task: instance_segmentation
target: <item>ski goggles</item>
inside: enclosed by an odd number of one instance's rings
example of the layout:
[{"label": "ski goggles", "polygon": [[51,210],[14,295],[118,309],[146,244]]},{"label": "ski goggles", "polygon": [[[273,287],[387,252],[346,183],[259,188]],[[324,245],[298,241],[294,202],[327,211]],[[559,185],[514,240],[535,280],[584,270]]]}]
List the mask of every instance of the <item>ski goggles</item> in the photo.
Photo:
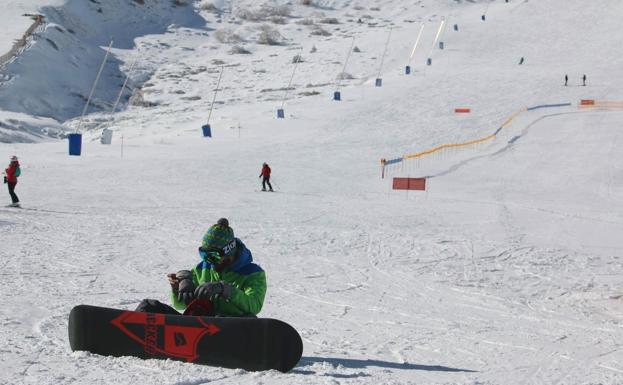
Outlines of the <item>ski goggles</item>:
[{"label": "ski goggles", "polygon": [[203,261],[213,264],[217,264],[222,260],[223,256],[223,250],[206,249],[203,247],[199,247],[198,250],[199,254]]}]

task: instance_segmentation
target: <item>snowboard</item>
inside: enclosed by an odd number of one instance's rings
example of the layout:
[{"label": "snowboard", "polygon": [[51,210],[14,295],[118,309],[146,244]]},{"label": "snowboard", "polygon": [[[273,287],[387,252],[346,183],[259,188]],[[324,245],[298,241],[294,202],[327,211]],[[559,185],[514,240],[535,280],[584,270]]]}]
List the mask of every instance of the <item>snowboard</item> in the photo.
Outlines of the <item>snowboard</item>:
[{"label": "snowboard", "polygon": [[303,348],[302,340],[294,328],[283,321],[265,318],[211,317],[147,313],[84,305],[78,305],[71,310],[69,317],[69,340],[72,351],[86,351],[107,356],[133,356],[145,359],[167,359],[180,360],[193,363],[228,368],[239,368],[251,371],[258,371],[275,369],[285,373],[293,368],[300,360]]}]

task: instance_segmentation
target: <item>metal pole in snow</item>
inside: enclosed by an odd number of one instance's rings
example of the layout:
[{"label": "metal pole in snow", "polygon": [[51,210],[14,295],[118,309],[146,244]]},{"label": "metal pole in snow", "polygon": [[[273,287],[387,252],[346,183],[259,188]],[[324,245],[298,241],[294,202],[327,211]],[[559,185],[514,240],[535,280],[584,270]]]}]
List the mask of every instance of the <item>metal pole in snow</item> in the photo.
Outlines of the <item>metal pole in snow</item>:
[{"label": "metal pole in snow", "polygon": [[384,60],[387,50],[388,46],[392,32],[392,28],[390,27],[389,35],[388,36],[385,46],[384,51],[382,55],[381,61],[378,73],[377,78],[381,78],[380,77],[382,71],[382,67],[384,62]]},{"label": "metal pole in snow", "polygon": [[224,70],[224,66],[223,65],[218,79],[216,88],[214,94],[211,106],[209,111],[209,115],[207,121],[208,125],[209,123],[214,105],[222,76]]},{"label": "metal pole in snow", "polygon": [[106,61],[113,43],[113,40],[111,40],[106,52],[105,56],[102,62],[91,90],[86,103],[82,112],[81,119],[86,113],[97,84],[103,71]]},{"label": "metal pole in snow", "polygon": [[432,52],[437,42],[440,35],[445,22],[445,17],[441,22],[434,40],[430,50],[429,53],[428,57],[430,58]]},{"label": "metal pole in snow", "polygon": [[113,115],[115,111],[117,106],[120,101],[122,95],[129,80],[130,75],[132,71],[138,60],[138,56],[131,65],[129,69],[125,80],[123,84],[116,100],[112,108],[111,113]]},{"label": "metal pole in snow", "polygon": [[409,57],[408,63],[409,65],[416,51],[416,49],[419,43],[423,30],[425,26],[423,23],[422,25],[416,39],[416,41],[413,48],[410,56]]},{"label": "metal pole in snow", "polygon": [[[440,31],[438,40],[441,40],[443,37],[444,36],[446,27],[448,23],[447,22],[449,18],[450,17],[444,17],[443,22],[443,24],[441,28],[440,27]],[[440,43],[441,45],[441,42]]]},{"label": "metal pole in snow", "polygon": [[490,3],[491,4],[489,1],[486,5],[483,15],[483,16],[487,14]]},{"label": "metal pole in snow", "polygon": [[[297,66],[300,61],[301,57],[298,53],[295,57],[295,63],[293,71],[290,80],[286,89],[284,95],[282,102],[281,109],[283,109],[287,96],[289,89],[290,89]],[[299,51],[302,52],[302,46]]]},{"label": "metal pole in snow", "polygon": [[348,61],[353,49],[355,40],[355,38],[353,35],[353,39],[349,50],[346,58],[342,72],[339,74],[337,88],[338,92],[341,85],[341,77],[343,73],[345,73]]},{"label": "metal pole in snow", "polygon": [[442,18],[441,22],[436,35],[431,49],[434,48],[439,38],[444,26],[445,22],[445,18]]}]

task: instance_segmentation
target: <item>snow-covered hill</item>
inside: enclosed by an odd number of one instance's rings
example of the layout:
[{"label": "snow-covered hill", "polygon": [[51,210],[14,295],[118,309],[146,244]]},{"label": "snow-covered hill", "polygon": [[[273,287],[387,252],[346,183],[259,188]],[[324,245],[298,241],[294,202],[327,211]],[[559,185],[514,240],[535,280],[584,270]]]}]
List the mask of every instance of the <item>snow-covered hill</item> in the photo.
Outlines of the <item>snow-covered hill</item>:
[{"label": "snow-covered hill", "polygon": [[[3,72],[12,79],[0,86],[3,122],[33,121],[32,126],[82,131],[83,156],[69,157],[65,140],[1,144],[0,159],[17,153],[24,168],[16,190],[25,209],[0,208],[0,263],[4,277],[0,384],[89,384],[98,383],[201,384],[213,382],[247,384],[623,384],[623,311],[621,273],[623,265],[623,157],[620,150],[621,108],[578,108],[579,100],[621,101],[623,47],[616,44],[623,4],[617,1],[589,2],[574,0],[526,1],[312,1],[312,6],[287,2],[205,1],[174,8],[164,0],[142,5],[129,1],[67,2],[63,8],[38,8],[56,22]],[[269,289],[261,316],[282,319],[298,328],[305,343],[303,358],[294,371],[253,373],[174,362],[103,357],[69,351],[66,316],[79,303],[133,309],[143,297],[168,301],[166,274],[197,263],[196,248],[206,228],[224,215],[267,273]],[[80,115],[84,100],[61,93],[69,83],[87,94],[110,34],[117,31],[127,39],[117,47],[93,110],[85,119],[41,123],[23,99],[52,103],[69,117]],[[495,138],[478,145],[459,147],[389,166],[382,180],[379,161],[486,137],[501,128]],[[131,86],[143,100],[111,116],[106,113],[136,57]],[[392,176],[427,177],[427,191],[391,191]],[[50,98],[31,86],[48,75],[35,58],[52,53],[49,87],[59,98]],[[257,176],[263,161],[272,165],[276,194],[260,193]],[[214,138],[201,137],[221,70],[222,78],[210,120]],[[71,58],[73,48],[89,59],[68,72],[60,63]],[[67,32],[69,23],[97,22],[98,28],[85,34]],[[114,128],[112,146],[98,143],[102,127]],[[331,100],[343,70],[353,78],[341,81],[342,102]],[[441,19],[446,19],[442,50],[433,42]],[[69,46],[56,52],[44,39],[52,36]],[[283,119],[275,118],[291,77]],[[421,25],[425,25],[416,54],[408,61]],[[154,22],[142,22],[134,10],[145,9]],[[5,138],[23,130],[2,127]],[[471,114],[454,114],[456,107],[470,107]],[[292,78],[295,54],[303,58]],[[526,106],[567,105],[525,111]],[[259,44],[269,38],[281,40],[281,45]],[[373,86],[379,74],[384,86]],[[408,62],[414,73],[403,74]]]},{"label": "snow-covered hill", "polygon": [[[0,80],[0,108],[8,111],[55,119],[61,122],[81,115],[100,66],[104,58],[107,47],[112,40],[113,54],[107,61],[90,104],[90,111],[110,111],[124,81],[123,62],[136,60],[134,39],[142,36],[165,33],[168,28],[193,27],[198,34],[205,34],[205,21],[189,6],[174,6],[170,1],[142,2],[121,0],[117,1],[92,1],[70,0],[62,4],[41,2],[36,12],[44,16],[45,23],[29,42],[29,47],[2,69],[3,76]],[[135,83],[139,84],[154,70],[146,63],[134,69],[133,79],[124,95],[124,102],[128,100]],[[3,141],[11,142],[24,139],[5,129],[1,132]],[[16,124],[6,120],[3,124],[15,130]],[[23,9],[25,5],[8,4],[16,9]],[[27,131],[37,136],[41,130],[31,129]],[[22,26],[22,23],[8,23],[14,26]],[[132,64],[126,62],[126,69]]]}]

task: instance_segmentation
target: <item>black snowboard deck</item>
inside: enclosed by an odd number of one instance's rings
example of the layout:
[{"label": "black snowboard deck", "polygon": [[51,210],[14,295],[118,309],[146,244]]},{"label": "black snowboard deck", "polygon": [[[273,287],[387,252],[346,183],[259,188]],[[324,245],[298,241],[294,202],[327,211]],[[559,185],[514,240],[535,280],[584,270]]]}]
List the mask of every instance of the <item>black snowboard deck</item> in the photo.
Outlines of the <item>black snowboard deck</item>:
[{"label": "black snowboard deck", "polygon": [[249,371],[276,370],[287,372],[299,362],[303,349],[302,341],[297,331],[285,322],[279,320],[263,318],[213,317],[155,314],[84,305],[78,305],[71,310],[69,317],[69,338],[71,349],[90,352],[108,356],[133,356],[145,359],[172,359],[206,365],[230,368],[241,368]]}]

